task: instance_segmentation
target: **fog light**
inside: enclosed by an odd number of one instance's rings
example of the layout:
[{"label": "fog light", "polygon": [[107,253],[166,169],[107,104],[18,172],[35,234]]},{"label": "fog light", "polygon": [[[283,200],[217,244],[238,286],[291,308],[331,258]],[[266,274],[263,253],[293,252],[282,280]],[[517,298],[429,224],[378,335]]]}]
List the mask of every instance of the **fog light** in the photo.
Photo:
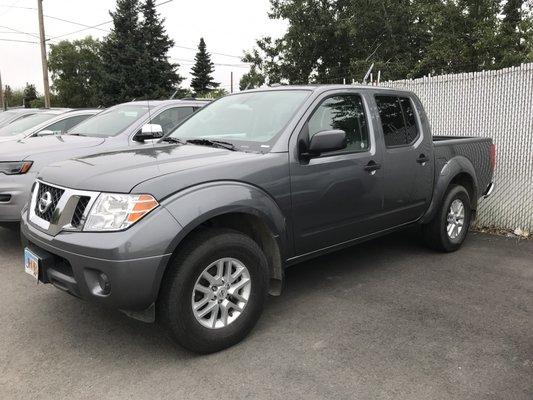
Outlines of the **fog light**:
[{"label": "fog light", "polygon": [[103,295],[108,295],[110,292],[110,284],[109,279],[105,273],[101,272],[98,275],[98,283],[100,287],[102,296]]}]

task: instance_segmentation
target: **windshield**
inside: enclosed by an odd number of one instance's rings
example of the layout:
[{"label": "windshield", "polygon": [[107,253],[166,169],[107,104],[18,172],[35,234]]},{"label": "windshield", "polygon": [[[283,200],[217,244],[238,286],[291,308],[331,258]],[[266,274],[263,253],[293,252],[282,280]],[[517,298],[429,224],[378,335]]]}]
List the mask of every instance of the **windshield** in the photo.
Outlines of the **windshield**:
[{"label": "windshield", "polygon": [[144,105],[138,105],[127,104],[120,105],[104,111],[84,121],[77,125],[68,132],[70,134],[86,136],[105,137],[116,136],[142,117],[148,112],[148,106]]},{"label": "windshield", "polygon": [[17,114],[15,112],[5,111],[0,113],[0,125],[5,122],[9,120],[14,116]]},{"label": "windshield", "polygon": [[281,131],[287,124],[296,111],[302,104],[309,94],[307,90],[279,90],[275,91],[251,92],[233,95],[222,98],[200,110],[175,129],[169,136],[178,139],[188,140],[202,138],[229,142],[242,149],[253,147],[257,149],[264,149],[270,146],[265,143],[270,143]]},{"label": "windshield", "polygon": [[7,125],[0,129],[0,136],[6,136],[15,135],[33,127],[41,123],[54,117],[56,114],[38,113],[29,116],[23,117]]}]

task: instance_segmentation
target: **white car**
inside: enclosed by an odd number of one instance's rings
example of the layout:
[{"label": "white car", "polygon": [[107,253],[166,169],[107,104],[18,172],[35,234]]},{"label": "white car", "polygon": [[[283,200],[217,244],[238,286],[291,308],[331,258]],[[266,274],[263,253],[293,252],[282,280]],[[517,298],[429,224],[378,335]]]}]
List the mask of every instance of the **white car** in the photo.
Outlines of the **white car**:
[{"label": "white car", "polygon": [[1,128],[0,129],[0,143],[8,141],[24,139],[30,137],[65,133],[70,129],[86,119],[103,110],[99,109],[80,109],[76,110],[66,109],[51,109],[21,118]]}]

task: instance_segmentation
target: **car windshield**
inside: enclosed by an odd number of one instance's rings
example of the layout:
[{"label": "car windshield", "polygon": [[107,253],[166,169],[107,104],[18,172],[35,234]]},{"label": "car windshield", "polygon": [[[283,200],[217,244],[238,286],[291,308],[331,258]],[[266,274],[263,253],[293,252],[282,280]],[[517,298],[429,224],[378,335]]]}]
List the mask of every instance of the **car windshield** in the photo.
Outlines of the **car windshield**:
[{"label": "car windshield", "polygon": [[106,137],[116,136],[138,120],[148,112],[149,107],[145,105],[140,105],[124,104],[106,110],[84,121],[77,125],[68,132],[69,134],[85,136]]},{"label": "car windshield", "polygon": [[0,129],[0,137],[5,136],[16,135],[41,123],[54,117],[55,114],[42,113],[38,113],[29,116],[23,117],[1,128]]},{"label": "car windshield", "polygon": [[14,117],[17,114],[14,112],[9,111],[5,111],[0,113],[0,125]]},{"label": "car windshield", "polygon": [[296,111],[302,104],[310,92],[306,90],[277,90],[275,91],[249,92],[228,96],[220,99],[200,110],[176,128],[169,136],[173,138],[185,140],[200,139],[205,139],[229,142],[241,149],[252,148],[256,150],[263,150],[268,149],[269,145],[288,123]]}]

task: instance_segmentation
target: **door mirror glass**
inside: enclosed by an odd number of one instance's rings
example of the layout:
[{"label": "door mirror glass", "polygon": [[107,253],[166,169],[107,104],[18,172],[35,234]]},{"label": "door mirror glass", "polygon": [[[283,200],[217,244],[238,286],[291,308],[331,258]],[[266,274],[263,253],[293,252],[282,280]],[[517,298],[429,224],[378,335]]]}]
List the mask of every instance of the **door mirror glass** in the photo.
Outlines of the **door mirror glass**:
[{"label": "door mirror glass", "polygon": [[345,131],[341,130],[328,130],[316,133],[311,139],[309,146],[309,155],[313,156],[317,156],[322,153],[336,151],[344,149],[347,147],[346,135]]},{"label": "door mirror glass", "polygon": [[163,135],[163,130],[160,124],[146,124],[142,126],[140,131],[135,135],[134,140],[142,142],[146,140],[160,139]]}]

